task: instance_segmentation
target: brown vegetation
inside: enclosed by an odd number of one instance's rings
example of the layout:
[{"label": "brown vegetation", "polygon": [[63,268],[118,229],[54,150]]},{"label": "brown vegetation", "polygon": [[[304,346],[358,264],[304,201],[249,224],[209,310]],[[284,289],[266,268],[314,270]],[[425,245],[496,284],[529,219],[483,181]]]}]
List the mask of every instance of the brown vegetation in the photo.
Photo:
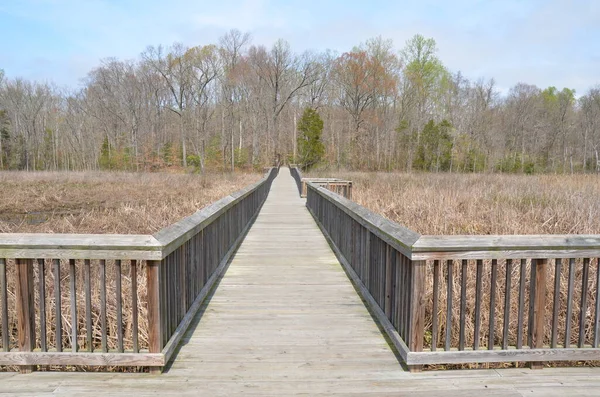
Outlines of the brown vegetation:
[{"label": "brown vegetation", "polygon": [[[413,173],[317,172],[310,176],[330,176],[353,180],[353,200],[374,211],[421,234],[451,235],[464,234],[600,234],[598,219],[600,212],[600,178],[595,175],[558,176],[554,175],[524,176],[489,174],[431,174]],[[491,260],[484,260],[481,281],[482,287],[480,347],[487,350],[490,319],[490,298],[492,289],[496,289],[494,344],[499,347],[503,338],[504,318],[508,319],[508,346],[515,346],[518,340],[517,325],[519,305],[520,260],[514,260],[511,265],[504,260],[498,260],[497,284],[493,288]],[[564,345],[568,319],[570,332],[569,344],[576,346],[579,340],[582,303],[583,259],[577,258],[574,265],[572,298],[568,296],[569,259],[562,260],[558,296],[557,340],[560,347]],[[451,329],[451,348],[458,348],[460,328],[461,261],[453,261],[453,272],[449,278],[447,261],[440,261],[439,298],[437,348],[444,349],[446,327]],[[586,346],[593,344],[597,284],[598,258],[590,258],[586,297],[584,339]],[[466,277],[465,346],[473,346],[475,322],[476,261],[468,260]],[[548,265],[544,345],[550,346],[551,338],[556,262],[552,259]],[[428,261],[426,290],[425,349],[430,349],[432,340],[433,300],[433,261]],[[524,329],[522,343],[527,346],[531,260],[525,261]],[[447,322],[447,297],[448,279],[452,280],[453,291],[452,306],[452,321]],[[505,315],[507,269],[511,285],[508,318]],[[567,316],[568,302],[572,305],[571,316]],[[596,361],[586,365],[598,365]]]},{"label": "brown vegetation", "polygon": [[[69,233],[128,233],[151,234],[211,203],[260,179],[259,173],[190,175],[178,174],[139,174],[117,173],[40,173],[0,172],[0,232]],[[117,307],[116,280],[119,274],[114,260],[107,260],[106,267],[108,350],[117,349]],[[133,330],[131,261],[124,260],[121,265],[123,333],[125,350],[131,351],[133,344]],[[55,321],[56,317],[55,282],[51,260],[46,260],[44,275],[48,346],[53,350],[57,344]],[[91,260],[92,343],[94,351],[101,348],[100,266],[98,261]],[[62,346],[64,350],[71,350],[70,274],[68,261],[61,261],[61,314],[63,323]],[[137,299],[139,311],[139,343],[141,349],[148,349],[147,294],[145,265],[143,261],[137,263]],[[78,343],[81,350],[87,350],[86,339],[87,330],[85,316],[84,261],[76,260],[76,296],[78,311]],[[15,275],[14,260],[7,260],[9,329],[16,328]],[[37,262],[34,267],[36,319],[40,319],[39,270]],[[36,320],[36,345],[40,348],[40,323]],[[10,336],[11,349],[17,347],[16,333]],[[89,370],[94,368],[72,368]]]},{"label": "brown vegetation", "polygon": [[464,174],[336,172],[311,173],[311,176],[326,176],[337,177],[353,181],[353,200],[387,218],[421,234],[444,235],[532,234],[600,234],[600,224],[597,219],[600,212],[600,175],[542,175]]},{"label": "brown vegetation", "polygon": [[27,173],[19,172],[0,172],[0,233],[90,233],[113,234],[152,234],[209,204],[260,179],[259,173],[211,174],[199,175],[156,173],[140,174],[129,173],[83,172],[72,173],[50,172]]}]

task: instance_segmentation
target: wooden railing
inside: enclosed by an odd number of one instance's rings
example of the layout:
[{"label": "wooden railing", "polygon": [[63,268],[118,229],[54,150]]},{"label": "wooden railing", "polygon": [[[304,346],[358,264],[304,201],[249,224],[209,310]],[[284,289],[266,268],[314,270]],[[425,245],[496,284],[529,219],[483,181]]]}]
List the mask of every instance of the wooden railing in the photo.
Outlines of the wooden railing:
[{"label": "wooden railing", "polygon": [[504,362],[528,362],[532,368],[540,367],[544,361],[565,361],[600,360],[600,235],[532,236],[421,236],[319,186],[309,183],[307,205],[335,252],[388,334],[408,367],[416,371],[424,364],[454,364]]},{"label": "wooden railing", "polygon": [[299,194],[302,198],[302,191],[303,187],[302,182],[302,176],[300,168],[297,165],[291,164],[289,166],[290,173],[294,180],[295,180],[298,190]]},{"label": "wooden railing", "polygon": [[329,190],[341,195],[346,198],[351,199],[352,197],[352,181],[334,178],[326,178],[302,177],[300,169],[294,165],[290,165],[290,173],[295,180],[301,197],[307,197],[307,183],[312,183],[316,185],[321,186]]},{"label": "wooden railing", "polygon": [[273,167],[260,181],[218,201],[152,236],[136,235],[0,234],[0,309],[1,323],[0,365],[19,366],[22,372],[31,372],[37,365],[78,366],[149,366],[156,372],[166,365],[198,309],[240,243],[267,196],[271,183],[279,170]]}]

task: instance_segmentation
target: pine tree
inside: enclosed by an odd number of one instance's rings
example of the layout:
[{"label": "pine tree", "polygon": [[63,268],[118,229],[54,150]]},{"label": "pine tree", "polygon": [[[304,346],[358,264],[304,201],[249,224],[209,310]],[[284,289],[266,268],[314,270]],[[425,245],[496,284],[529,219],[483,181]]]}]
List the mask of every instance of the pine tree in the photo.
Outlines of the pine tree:
[{"label": "pine tree", "polygon": [[325,153],[325,148],[321,140],[321,136],[323,128],[323,122],[320,116],[316,110],[312,108],[306,108],[298,124],[298,129],[299,133],[298,142],[299,159],[303,169],[306,170],[310,168],[321,161]]}]

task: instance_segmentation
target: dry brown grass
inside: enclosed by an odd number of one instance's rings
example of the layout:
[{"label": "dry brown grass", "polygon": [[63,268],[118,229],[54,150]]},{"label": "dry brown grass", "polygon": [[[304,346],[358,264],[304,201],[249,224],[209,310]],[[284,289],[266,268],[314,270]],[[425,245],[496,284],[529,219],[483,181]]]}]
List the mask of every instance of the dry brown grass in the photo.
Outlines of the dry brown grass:
[{"label": "dry brown grass", "polygon": [[[0,177],[0,232],[65,233],[88,233],[151,234],[211,203],[260,179],[261,173],[191,175],[171,174],[85,173],[33,173],[1,172]],[[62,341],[57,341],[55,322],[57,313],[54,288],[55,283],[51,261],[46,260],[43,280],[46,290],[47,344],[52,350],[59,342],[66,351],[71,349],[71,324],[69,263],[61,261],[61,315],[63,323]],[[123,327],[125,350],[131,350],[133,345],[133,331],[131,261],[123,261],[121,270]],[[108,349],[117,349],[117,299],[116,290],[117,268],[114,261],[106,261]],[[91,261],[92,343],[95,351],[101,348],[100,270],[98,261]],[[148,348],[147,295],[145,261],[137,264],[139,339],[141,349]],[[78,342],[81,350],[87,350],[86,335],[84,273],[84,263],[78,259],[76,263],[76,286]],[[14,260],[7,260],[9,329],[16,330],[15,274]],[[40,298],[38,289],[40,274],[36,262],[34,269],[37,347],[41,347],[40,334]],[[17,348],[16,332],[10,334],[10,348]],[[97,370],[96,368],[72,367],[81,370]],[[0,366],[0,370],[15,370],[15,368]]]},{"label": "dry brown grass", "polygon": [[456,174],[336,172],[327,172],[316,176],[329,176],[353,180],[353,200],[374,211],[421,234],[445,235],[528,234],[600,234],[600,223],[598,219],[600,212],[600,175],[538,175],[534,176],[487,174]]},{"label": "dry brown grass", "polygon": [[0,172],[0,233],[91,233],[114,234],[152,234],[209,204],[260,179],[261,175],[257,173],[212,174],[200,175],[155,173],[138,174],[130,173],[84,172],[63,173],[43,172],[29,173],[19,172]]},{"label": "dry brown grass", "polygon": [[[312,174],[353,180],[353,200],[377,213],[422,234],[444,235],[527,234],[600,234],[600,175],[551,175],[523,176],[507,175],[421,174],[342,172]],[[460,331],[461,261],[454,261],[452,277],[448,277],[447,261],[441,261],[439,311],[433,314],[433,262],[428,261],[426,291],[425,350],[431,346],[433,316],[438,317],[437,349],[443,349],[446,329],[451,329],[451,347],[457,349]],[[505,296],[510,294],[510,304],[508,310],[508,346],[514,346],[518,338],[517,329],[520,271],[520,261],[514,261],[508,275],[511,281],[510,291],[506,289],[507,261],[499,260],[496,289],[494,346],[500,346],[503,338]],[[557,340],[559,347],[563,345],[568,320],[571,332],[570,345],[577,346],[582,305],[583,260],[579,257],[575,263],[573,297],[568,298],[568,260],[563,260],[560,282]],[[584,311],[585,325],[583,332],[586,346],[593,343],[598,269],[598,258],[590,258],[590,268],[587,286],[587,304]],[[464,323],[466,346],[472,346],[474,341],[475,317],[476,263],[471,259],[467,264],[466,283],[466,306]],[[482,289],[480,347],[487,350],[490,321],[491,261],[485,260],[481,279]],[[549,264],[547,284],[544,345],[548,346],[551,340],[552,316],[554,298],[555,264],[553,259]],[[531,261],[527,260],[525,265],[524,328],[522,344],[527,345]],[[449,278],[453,284],[452,320],[448,323],[447,312],[448,303],[447,291]],[[572,306],[571,318],[567,318],[566,310],[569,299]],[[582,364],[597,366],[599,362],[588,362]]]}]

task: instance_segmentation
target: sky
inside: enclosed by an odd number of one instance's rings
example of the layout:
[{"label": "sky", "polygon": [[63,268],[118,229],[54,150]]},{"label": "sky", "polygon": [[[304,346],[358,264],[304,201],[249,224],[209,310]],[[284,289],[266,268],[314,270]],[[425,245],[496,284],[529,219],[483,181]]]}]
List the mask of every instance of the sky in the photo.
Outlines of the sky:
[{"label": "sky", "polygon": [[189,46],[217,43],[223,34],[232,29],[251,33],[253,44],[270,46],[279,38],[287,40],[295,51],[330,49],[342,53],[371,38],[378,36],[392,40],[398,52],[413,35],[419,34],[436,39],[441,61],[453,72],[461,71],[464,76],[472,80],[494,78],[499,89],[505,92],[520,81],[543,88],[550,86],[573,88],[582,96],[588,88],[600,84],[600,0],[466,0],[439,1],[329,0],[238,0],[0,0],[0,67],[9,79],[17,77],[56,83],[59,87],[78,88],[87,73],[105,58],[134,59],[149,45],[169,45],[177,41]]}]

